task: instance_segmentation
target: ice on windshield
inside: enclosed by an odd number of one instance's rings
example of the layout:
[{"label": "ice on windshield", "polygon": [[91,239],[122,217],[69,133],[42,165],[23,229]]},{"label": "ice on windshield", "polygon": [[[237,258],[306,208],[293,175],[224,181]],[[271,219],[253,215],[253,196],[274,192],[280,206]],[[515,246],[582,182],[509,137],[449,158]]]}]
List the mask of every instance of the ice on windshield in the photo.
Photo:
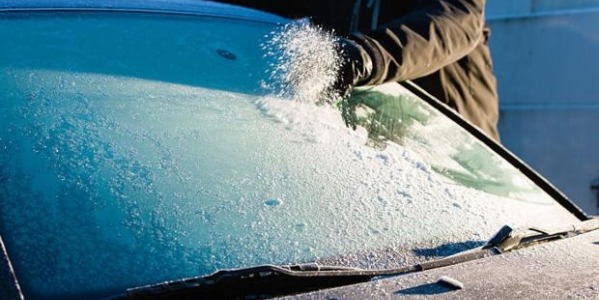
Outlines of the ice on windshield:
[{"label": "ice on windshield", "polygon": [[[360,267],[381,267],[407,264],[428,250],[450,244],[480,244],[504,224],[545,226],[574,222],[574,218],[511,167],[396,83],[355,92],[356,130],[347,127],[338,107],[296,101],[252,92],[263,69],[259,42],[272,27],[244,26],[212,20],[197,21],[129,16],[125,18],[99,18],[88,28],[80,18],[25,19],[0,22],[0,35],[15,47],[0,47],[0,229],[22,286],[43,298],[107,293],[127,287],[210,273],[221,268],[235,268],[267,263],[282,264],[322,260],[342,264],[356,257]],[[222,39],[215,32],[234,29],[245,45]],[[392,261],[376,260],[380,252],[396,251]],[[139,48],[140,40],[160,49]],[[146,26],[125,26],[134,20]],[[134,48],[117,49],[110,42]],[[243,77],[240,73],[247,70],[256,76]],[[199,43],[201,33],[210,43]],[[107,60],[107,53],[119,59]]]}]

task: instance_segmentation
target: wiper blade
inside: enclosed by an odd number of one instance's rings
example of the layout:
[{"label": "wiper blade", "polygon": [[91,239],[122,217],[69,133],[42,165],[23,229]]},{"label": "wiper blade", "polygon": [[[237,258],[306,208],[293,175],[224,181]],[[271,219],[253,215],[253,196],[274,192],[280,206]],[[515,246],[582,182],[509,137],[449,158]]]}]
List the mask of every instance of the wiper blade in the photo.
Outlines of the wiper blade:
[{"label": "wiper blade", "polygon": [[220,270],[210,275],[179,280],[128,289],[125,294],[110,298],[111,300],[124,299],[215,299],[248,298],[260,299],[264,298],[310,291],[368,281],[377,276],[377,272],[361,269],[331,266],[323,266],[316,264],[301,264],[303,265],[282,266],[266,265],[240,269],[226,270]]}]

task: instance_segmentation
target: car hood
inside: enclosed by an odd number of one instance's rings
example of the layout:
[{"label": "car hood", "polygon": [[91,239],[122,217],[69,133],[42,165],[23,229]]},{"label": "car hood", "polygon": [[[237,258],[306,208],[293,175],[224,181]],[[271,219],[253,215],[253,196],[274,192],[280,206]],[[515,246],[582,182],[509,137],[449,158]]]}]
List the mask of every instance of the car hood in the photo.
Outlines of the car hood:
[{"label": "car hood", "polygon": [[[288,297],[296,299],[387,299],[391,297],[450,299],[508,299],[516,297],[523,299],[533,298],[538,299],[599,299],[599,287],[596,281],[599,276],[599,230],[575,237],[535,246],[509,253],[437,269],[359,284]],[[462,288],[451,288],[438,280],[442,278],[451,278],[462,284]]]}]

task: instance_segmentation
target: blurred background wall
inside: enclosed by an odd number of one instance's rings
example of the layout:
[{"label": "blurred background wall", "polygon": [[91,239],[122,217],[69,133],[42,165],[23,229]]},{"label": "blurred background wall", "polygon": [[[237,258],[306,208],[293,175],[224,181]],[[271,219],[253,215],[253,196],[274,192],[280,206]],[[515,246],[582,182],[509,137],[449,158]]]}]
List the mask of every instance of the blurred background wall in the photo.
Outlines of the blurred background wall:
[{"label": "blurred background wall", "polygon": [[487,0],[487,21],[492,30],[491,45],[495,71],[497,76],[500,96],[500,121],[499,128],[503,144],[554,184],[589,214],[599,214],[599,196],[592,186],[599,188],[599,0]]}]

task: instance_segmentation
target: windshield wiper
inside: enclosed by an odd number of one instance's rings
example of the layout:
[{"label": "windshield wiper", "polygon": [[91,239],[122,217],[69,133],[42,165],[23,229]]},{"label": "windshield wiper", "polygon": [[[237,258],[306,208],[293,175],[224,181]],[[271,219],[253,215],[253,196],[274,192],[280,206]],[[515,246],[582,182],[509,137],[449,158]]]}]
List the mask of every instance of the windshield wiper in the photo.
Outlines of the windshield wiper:
[{"label": "windshield wiper", "polygon": [[110,298],[110,300],[125,299],[216,299],[249,298],[258,299],[304,292],[368,281],[374,277],[376,272],[361,269],[331,266],[323,266],[316,264],[302,264],[286,266],[265,265],[241,269],[225,270],[220,270],[210,275],[185,279],[128,289],[125,294]]},{"label": "windshield wiper", "polygon": [[513,229],[509,226],[505,226],[489,240],[486,245],[483,246],[484,249],[492,249],[499,253],[503,253],[545,242],[572,237],[580,234],[599,229],[599,218],[593,218],[570,227],[554,230],[548,230],[532,227],[524,229]]},{"label": "windshield wiper", "polygon": [[220,270],[210,275],[166,282],[129,289],[123,294],[108,299],[110,300],[143,299],[261,299],[312,291],[370,281],[376,278],[395,276],[451,265],[492,255],[497,253],[490,250],[477,248],[478,251],[471,251],[460,253],[441,259],[410,266],[392,269],[371,270],[333,266],[324,266],[316,264],[306,264],[286,266],[265,265],[241,269],[225,270]]},{"label": "windshield wiper", "polygon": [[485,245],[439,259],[410,266],[392,269],[369,270],[334,266],[324,266],[316,264],[305,264],[285,266],[266,265],[240,269],[226,270],[221,270],[209,275],[166,282],[129,289],[123,294],[110,298],[110,300],[135,299],[218,299],[244,298],[259,299],[293,294],[340,286],[369,281],[374,279],[395,276],[453,265],[507,252],[541,243],[570,237],[587,232],[599,229],[599,219],[595,218],[565,229],[549,231],[536,228],[516,229],[505,226],[494,235]]}]

